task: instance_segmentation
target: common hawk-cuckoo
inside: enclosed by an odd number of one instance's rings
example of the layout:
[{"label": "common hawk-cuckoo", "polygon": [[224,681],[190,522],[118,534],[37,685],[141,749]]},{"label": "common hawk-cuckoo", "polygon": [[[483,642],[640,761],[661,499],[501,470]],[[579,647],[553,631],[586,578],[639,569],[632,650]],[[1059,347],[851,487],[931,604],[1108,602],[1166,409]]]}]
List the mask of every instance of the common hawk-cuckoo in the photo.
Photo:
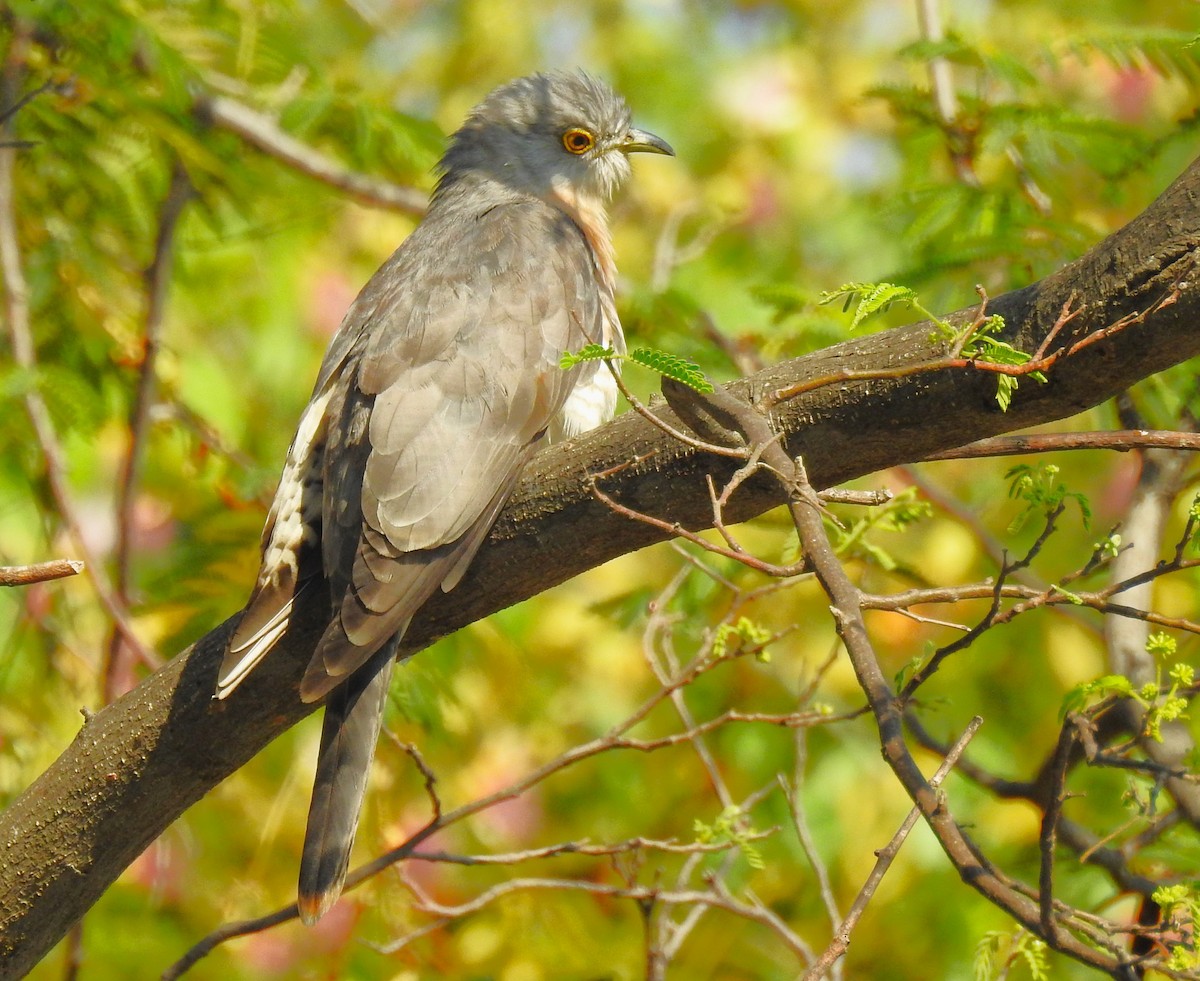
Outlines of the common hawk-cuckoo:
[{"label": "common hawk-cuckoo", "polygon": [[340,895],[398,643],[414,614],[438,588],[449,591],[459,582],[531,456],[546,440],[581,432],[613,416],[616,382],[600,361],[561,370],[560,356],[594,341],[621,350],[624,341],[613,301],[615,269],[604,206],[629,172],[629,152],[673,153],[663,139],[632,127],[628,106],[603,83],[584,73],[549,73],[520,78],[490,93],[451,138],[426,217],[359,293],[331,344],[292,443],[262,536],[262,570],[222,664],[216,694],[225,699],[283,636],[297,604],[326,601],[320,591],[328,588],[334,614],[300,683],[304,701],[328,697],[300,872],[299,908],[307,923],[317,920]]}]

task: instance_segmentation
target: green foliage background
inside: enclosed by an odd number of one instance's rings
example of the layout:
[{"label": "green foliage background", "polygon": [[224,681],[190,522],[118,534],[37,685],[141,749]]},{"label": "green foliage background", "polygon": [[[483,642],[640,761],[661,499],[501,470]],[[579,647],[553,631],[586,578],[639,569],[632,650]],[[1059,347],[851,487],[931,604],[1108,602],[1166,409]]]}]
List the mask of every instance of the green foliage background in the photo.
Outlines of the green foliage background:
[{"label": "green foliage background", "polygon": [[[904,282],[937,313],[973,303],[976,282],[994,295],[1045,275],[1130,219],[1195,156],[1200,85],[1197,7],[1177,0],[1015,1],[945,5],[951,41],[920,42],[912,3],[686,2],[381,3],[374,0],[11,0],[0,12],[0,38],[27,91],[49,85],[17,114],[19,219],[41,368],[34,378],[0,359],[0,565],[71,554],[19,396],[36,385],[50,402],[88,535],[105,555],[114,545],[113,501],[137,376],[157,216],[177,163],[196,188],[179,229],[134,541],[136,629],[167,656],[241,607],[257,567],[257,538],[278,469],[326,342],[358,287],[413,226],[412,219],[353,202],[210,124],[193,108],[198,93],[225,93],[275,116],[287,132],[356,170],[428,189],[444,135],[491,86],[537,68],[584,66],[607,78],[630,100],[638,124],[670,140],[679,159],[637,159],[635,181],[612,210],[622,275],[621,311],[632,344],[673,351],[722,381],[738,373],[729,352],[770,363],[844,338],[850,318],[816,300],[845,281]],[[641,653],[646,604],[676,575],[681,558],[666,546],[623,558],[443,642],[400,671],[389,725],[421,748],[449,805],[487,793],[619,720],[657,687]],[[130,869],[84,921],[80,978],[153,977],[219,923],[269,911],[291,899],[318,728],[312,720],[277,742],[185,816]],[[371,948],[421,924],[399,880],[385,876],[365,886],[314,931],[293,924],[216,950],[191,978],[637,978],[644,969],[641,915],[635,904],[564,893],[516,894],[389,957]],[[0,805],[18,794],[74,736],[80,707],[97,707],[109,626],[84,578],[0,594]],[[1003,775],[1026,776],[1055,742],[1060,700],[1073,685],[1105,672],[1097,618],[1047,615],[1019,621],[948,664],[925,695],[938,734],[955,735],[976,710],[988,720],[971,753]],[[510,851],[576,838],[693,837],[721,814],[703,767],[683,748],[593,759],[436,842],[449,851]],[[845,970],[858,978],[969,978],[980,940],[1012,925],[959,882],[929,835],[915,832],[855,935]],[[951,462],[878,475],[864,485],[932,490],[939,509],[902,533],[875,528],[854,566],[872,589],[978,580],[996,571],[982,535],[1002,535],[1016,513],[999,463]],[[908,807],[883,765],[867,719],[812,730],[802,800],[843,910]],[[698,718],[726,710],[787,711],[835,644],[819,590],[806,583],[751,604],[755,621],[788,633],[766,664],[749,658],[721,668],[688,695]],[[779,790],[754,810],[764,868],[736,858],[727,882],[757,894],[818,950],[831,930]],[[671,978],[771,979],[796,976],[801,966],[764,926],[710,911],[673,961]],[[1067,485],[1088,495],[1096,514],[1090,531],[1074,520],[1041,560],[1047,580],[1078,566],[1128,502],[1136,461],[1079,453],[1058,461]],[[385,740],[358,842],[366,858],[427,817],[420,774]],[[711,738],[724,778],[738,797],[795,772],[797,747],[790,731],[750,725],[725,727]],[[952,779],[950,797],[1003,865],[1036,870],[1036,812]],[[931,105],[925,64],[936,53],[953,63],[977,186],[963,183]],[[695,574],[676,596],[675,644],[683,654],[729,609],[729,594]],[[439,901],[460,902],[515,872],[422,864],[411,873]],[[893,671],[950,632],[881,613],[870,620]],[[1138,392],[1138,408],[1158,425],[1171,425],[1192,387],[1183,371]],[[1120,779],[1101,774],[1073,813],[1110,829],[1124,821]],[[863,704],[847,665],[835,663],[813,697],[839,714]],[[767,515],[743,534],[769,558],[793,549],[784,521]],[[564,857],[533,873],[620,881],[607,863]],[[1194,580],[1161,584],[1159,602],[1175,616],[1197,616]],[[1195,840],[1164,840],[1162,861],[1186,878],[1197,875]],[[1099,872],[1073,873],[1074,901],[1105,903],[1113,887]],[[650,855],[640,880],[669,879],[680,858]],[[66,951],[56,951],[34,977],[64,977]],[[674,720],[662,711],[639,732],[665,733]],[[656,380],[630,366],[631,385],[646,395]],[[1072,427],[1114,425],[1105,407]],[[1055,977],[1085,977],[1080,967],[1053,960]],[[721,569],[748,589],[762,577]]]}]

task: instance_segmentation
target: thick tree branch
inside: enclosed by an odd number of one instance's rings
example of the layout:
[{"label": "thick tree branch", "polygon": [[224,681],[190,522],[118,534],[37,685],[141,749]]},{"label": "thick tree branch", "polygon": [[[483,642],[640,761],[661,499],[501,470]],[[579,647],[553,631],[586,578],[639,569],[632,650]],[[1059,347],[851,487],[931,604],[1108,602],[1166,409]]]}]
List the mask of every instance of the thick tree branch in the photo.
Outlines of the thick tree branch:
[{"label": "thick tree branch", "polygon": [[[71,746],[0,818],[0,977],[18,977],[34,965],[137,855],[190,805],[312,709],[297,698],[297,682],[329,611],[321,603],[306,609],[278,648],[228,701],[211,700],[217,667],[232,621],[222,624],[124,697],[88,720]],[[1200,300],[1194,280],[1200,237],[1200,161],[1134,221],[1080,259],[1038,283],[990,301],[989,312],[1004,315],[1011,340],[1030,353],[1040,348],[1072,295],[1083,308],[1054,343],[1068,345],[1129,317],[1128,325],[1056,362],[1046,385],[1023,379],[1007,414],[996,409],[994,376],[966,367],[824,386],[776,405],[771,416],[791,456],[802,454],[812,483],[823,487],[989,436],[1065,417],[1102,402],[1141,379],[1200,352]],[[642,523],[623,520],[591,495],[589,476],[637,460],[605,480],[606,492],[627,505],[694,529],[710,526],[713,510],[706,477],[727,481],[738,462],[697,453],[672,441],[648,421],[631,413],[589,435],[538,455],[463,584],[432,601],[407,634],[406,655],[452,631],[663,536]],[[877,372],[935,361],[944,354],[931,346],[929,324],[917,324],[841,344],[802,359],[782,363],[729,386],[736,396],[753,399],[850,368]],[[727,521],[745,520],[783,502],[777,482],[764,477],[747,480],[725,510]],[[974,307],[951,318],[969,324]]]}]

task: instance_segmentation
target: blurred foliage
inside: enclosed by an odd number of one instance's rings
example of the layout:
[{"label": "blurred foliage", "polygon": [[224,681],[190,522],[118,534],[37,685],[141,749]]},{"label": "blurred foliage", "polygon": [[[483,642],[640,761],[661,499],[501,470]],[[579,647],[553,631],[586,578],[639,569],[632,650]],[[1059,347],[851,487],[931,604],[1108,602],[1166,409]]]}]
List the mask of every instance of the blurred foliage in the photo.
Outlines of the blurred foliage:
[{"label": "blurred foliage", "polygon": [[[139,635],[167,656],[241,607],[256,571],[258,535],[278,468],[326,342],[358,287],[412,227],[412,218],[366,207],[247,144],[196,110],[198,96],[229,95],[275,118],[284,131],[353,170],[428,189],[443,136],[492,85],[538,68],[583,65],[606,77],[630,100],[638,124],[671,140],[678,160],[643,160],[613,213],[622,277],[621,311],[632,344],[673,352],[716,380],[847,337],[849,319],[819,300],[842,282],[902,283],[938,314],[1037,280],[1126,222],[1191,161],[1200,117],[1196,6],[1174,0],[982,0],[946,5],[947,39],[921,40],[913,4],[878,0],[712,3],[313,0],[10,0],[0,11],[8,80],[34,96],[10,120],[18,150],[18,220],[41,369],[32,375],[0,363],[0,564],[72,554],[19,396],[34,385],[50,402],[85,532],[102,555],[114,549],[114,499],[144,345],[145,279],[172,170],[181,165],[195,190],[179,227],[134,531],[133,615]],[[648,603],[675,578],[681,558],[667,546],[623,558],[443,642],[399,671],[390,723],[398,738],[418,744],[449,806],[498,789],[573,744],[599,736],[659,687],[642,654]],[[194,808],[132,867],[84,920],[80,978],[154,976],[220,922],[266,912],[292,899],[317,730],[311,721],[279,741]],[[358,890],[315,930],[291,925],[217,949],[189,978],[637,978],[644,972],[643,921],[636,904],[573,893],[517,893],[388,957],[370,948],[422,925],[401,882],[386,875]],[[439,838],[436,847],[465,852],[518,850],[561,841],[733,834],[728,887],[752,891],[816,949],[831,929],[780,789],[767,792],[749,814],[752,828],[780,830],[749,843],[694,753],[682,748],[594,758]],[[988,720],[968,755],[1005,777],[1026,778],[1056,743],[1062,699],[1106,670],[1098,617],[1072,609],[1021,618],[947,663],[922,693],[927,726],[951,739],[977,710]],[[109,625],[83,577],[0,595],[0,804],[16,796],[74,736],[80,706],[97,706]],[[812,728],[801,764],[794,733],[764,725],[723,726],[708,743],[735,800],[803,772],[800,801],[843,911],[909,806],[882,763],[866,717]],[[1087,977],[1083,969],[1037,946],[959,881],[924,828],[917,828],[854,935],[844,970],[853,978],[984,977],[994,963],[1050,964],[1049,977]],[[1006,499],[1008,461],[938,463],[874,476],[863,487],[917,488],[937,509],[919,520],[868,522],[848,509],[843,526],[863,532],[846,559],[866,589],[977,581],[995,573],[999,543],[1020,554],[1041,528],[1011,527],[1022,506]],[[790,711],[836,646],[823,595],[806,582],[752,600],[745,623],[780,635],[764,658],[738,658],[699,680],[685,696],[692,714]],[[1086,563],[1098,535],[1121,519],[1138,472],[1135,459],[1081,452],[1059,458],[1056,481],[1091,502],[1092,529],[1068,513],[1034,571],[1049,582]],[[672,961],[671,978],[795,977],[801,965],[764,925],[710,910]],[[949,800],[1000,865],[1037,880],[1037,813],[952,776]],[[361,857],[375,854],[428,816],[421,774],[385,740],[358,840]],[[1152,787],[1103,769],[1073,778],[1069,816],[1106,834],[1143,817]],[[672,643],[685,656],[724,622],[733,594],[697,572],[674,594]],[[939,623],[874,612],[867,620],[889,671],[957,635]],[[515,871],[416,862],[408,873],[441,902],[462,902]],[[1140,385],[1134,405],[1156,427],[1197,411],[1192,368]],[[1141,856],[1153,874],[1200,877],[1196,836],[1181,824]],[[1069,900],[1132,916],[1133,906],[1098,869],[1073,866],[1060,885]],[[808,697],[836,716],[863,704],[848,665],[835,659]],[[738,531],[761,555],[790,562],[795,536],[777,514]],[[926,71],[933,56],[950,62],[959,109],[952,127],[938,116]],[[567,855],[531,872],[619,882],[630,870]],[[1200,616],[1194,576],[1159,583],[1156,601],[1174,617]],[[633,875],[670,882],[684,859],[651,853]],[[762,576],[722,564],[720,573],[739,589],[763,586]],[[637,732],[651,738],[678,722],[662,707]],[[1108,406],[1069,423],[1074,428],[1116,425]],[[33,976],[65,977],[60,949]],[[969,623],[986,605],[930,614]],[[658,379],[631,369],[630,385],[646,396]],[[1195,640],[1180,635],[1178,658],[1195,660]],[[722,643],[751,643],[734,621]],[[911,316],[900,305],[880,317],[889,325]]]}]

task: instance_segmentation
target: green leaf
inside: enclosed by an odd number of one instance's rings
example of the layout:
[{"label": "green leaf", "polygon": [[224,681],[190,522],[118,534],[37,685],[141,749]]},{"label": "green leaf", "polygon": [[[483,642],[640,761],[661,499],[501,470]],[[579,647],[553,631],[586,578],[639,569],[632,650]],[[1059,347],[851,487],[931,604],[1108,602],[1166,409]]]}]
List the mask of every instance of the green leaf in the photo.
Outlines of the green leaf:
[{"label": "green leaf", "polygon": [[844,300],[843,310],[848,310],[854,300],[858,300],[850,329],[855,329],[869,317],[886,310],[896,303],[903,303],[909,306],[917,305],[918,297],[915,291],[907,287],[885,282],[879,283],[852,283],[844,284],[836,289],[822,293],[820,303],[826,304],[839,300]]},{"label": "green leaf", "polygon": [[650,369],[702,393],[710,393],[714,391],[714,387],[701,370],[698,365],[679,356],[659,350],[644,348],[639,348],[629,353],[626,359]]},{"label": "green leaf", "polygon": [[619,356],[612,348],[594,343],[587,345],[578,352],[565,352],[560,359],[559,366],[565,371],[581,363],[615,358]]},{"label": "green leaf", "polygon": [[682,357],[658,349],[640,348],[626,354],[619,354],[612,348],[593,343],[587,345],[578,352],[565,352],[560,359],[559,365],[564,371],[584,362],[609,359],[636,363],[703,393],[713,392],[715,388],[696,364]]},{"label": "green leaf", "polygon": [[1111,696],[1129,698],[1136,697],[1136,691],[1130,679],[1122,675],[1106,675],[1088,682],[1082,683],[1071,689],[1063,699],[1060,709],[1060,718],[1064,718],[1068,713],[1081,711],[1095,702]]}]

